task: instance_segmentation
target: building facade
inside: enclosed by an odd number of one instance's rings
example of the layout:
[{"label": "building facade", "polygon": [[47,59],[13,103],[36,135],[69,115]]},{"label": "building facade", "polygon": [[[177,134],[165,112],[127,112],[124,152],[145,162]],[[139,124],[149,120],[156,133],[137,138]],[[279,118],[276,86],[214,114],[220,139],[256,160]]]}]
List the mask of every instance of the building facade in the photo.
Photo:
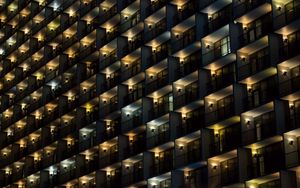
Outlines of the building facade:
[{"label": "building facade", "polygon": [[0,163],[0,187],[13,188],[53,187],[64,188],[84,188],[88,187],[107,188],[129,187],[134,188],[280,188],[300,188],[300,0],[0,0]]}]

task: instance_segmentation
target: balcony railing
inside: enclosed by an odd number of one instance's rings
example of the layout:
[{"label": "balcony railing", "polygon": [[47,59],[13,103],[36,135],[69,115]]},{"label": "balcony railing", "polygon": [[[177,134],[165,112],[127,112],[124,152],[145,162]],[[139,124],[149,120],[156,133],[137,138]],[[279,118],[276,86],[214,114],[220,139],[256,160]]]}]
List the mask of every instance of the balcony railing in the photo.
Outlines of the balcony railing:
[{"label": "balcony railing", "polygon": [[101,61],[100,62],[100,69],[102,69],[108,66],[116,61],[117,61],[117,59],[116,52],[113,52],[111,53]]},{"label": "balcony railing", "polygon": [[231,21],[232,10],[231,6],[232,8],[231,4],[225,7],[221,10],[220,10],[216,13],[211,16],[211,18],[209,18],[208,23],[204,26],[204,30],[208,32],[206,33],[211,33],[215,31],[223,26],[227,23]]},{"label": "balcony railing", "polygon": [[121,77],[123,81],[128,79],[128,78],[132,77],[137,74],[141,71],[141,59],[139,59],[134,62],[130,63],[130,65],[128,65],[129,67],[122,71],[121,76]]},{"label": "balcony railing", "polygon": [[114,111],[118,110],[118,105],[117,101],[113,101],[108,104],[104,106],[103,105],[101,109],[100,107],[100,116],[102,117],[109,114],[110,113],[114,112]]},{"label": "balcony railing", "polygon": [[211,93],[219,90],[234,83],[234,76],[235,78],[234,72],[230,72],[227,74],[219,75],[215,75],[215,76],[207,85],[208,92]]}]

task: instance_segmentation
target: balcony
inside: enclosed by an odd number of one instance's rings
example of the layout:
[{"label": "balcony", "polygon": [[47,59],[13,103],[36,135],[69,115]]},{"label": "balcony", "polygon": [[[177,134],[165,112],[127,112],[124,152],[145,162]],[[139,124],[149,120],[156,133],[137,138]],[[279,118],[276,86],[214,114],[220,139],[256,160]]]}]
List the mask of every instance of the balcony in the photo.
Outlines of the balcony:
[{"label": "balcony", "polygon": [[168,73],[168,69],[165,69],[157,73],[156,79],[152,77],[154,76],[152,75],[149,76],[149,80],[150,81],[146,82],[145,91],[146,89],[146,94],[148,94],[165,86],[169,83]]},{"label": "balcony", "polygon": [[[172,46],[172,53],[179,51],[179,50],[184,48],[188,46],[194,42],[195,42],[196,38],[196,26],[193,26],[193,27],[186,30],[179,34],[174,34],[176,35],[172,37],[173,39],[171,44]],[[175,28],[176,30],[176,27]]]},{"label": "balcony", "polygon": [[208,81],[207,88],[208,92],[211,93],[215,92],[221,89],[230,85],[235,82],[235,70],[234,63],[231,63],[229,64],[216,70],[212,70],[211,73],[211,79],[209,83]]},{"label": "balcony", "polygon": [[[300,74],[299,69],[300,71],[300,67],[299,65],[295,67],[284,67],[285,64],[288,64],[288,63],[289,62],[278,65],[278,67],[283,66],[282,69],[283,70],[282,74],[283,75],[279,75],[279,94],[281,97],[297,92],[299,89],[300,91]],[[278,73],[280,74],[280,72]],[[288,69],[285,69],[286,68]]]},{"label": "balcony", "polygon": [[170,132],[169,123],[164,123],[166,124],[158,125],[157,124],[157,128],[152,127],[150,131],[152,132],[146,135],[150,135],[146,137],[148,138],[147,139],[147,148],[152,148],[159,145],[163,144],[169,141],[170,141]]},{"label": "balcony", "polygon": [[134,112],[132,112],[132,117],[128,117],[128,120],[126,117],[126,120],[122,121],[121,125],[122,129],[122,132],[125,132],[130,131],[130,130],[135,128],[141,126],[143,121],[143,117],[142,113],[138,110]]},{"label": "balcony", "polygon": [[[271,142],[271,144],[267,145],[261,145],[261,147],[254,149],[254,145],[252,151],[252,158],[248,165],[248,176],[250,179],[266,175],[271,173],[278,172],[279,170],[284,168],[285,164],[285,159],[283,141],[278,141],[280,142]],[[276,137],[271,137],[273,138],[269,138],[269,140],[282,140],[282,138]],[[249,146],[252,147],[252,145]]]},{"label": "balcony", "polygon": [[200,129],[201,127],[201,126],[205,124],[204,119],[204,106],[203,106],[192,110],[185,114],[183,112],[181,122],[177,128],[177,137],[180,137],[186,135]]},{"label": "balcony", "polygon": [[273,2],[274,14],[274,28],[277,29],[289,24],[294,21],[300,18],[300,4],[297,0],[293,0],[287,3],[282,6],[283,5],[277,5],[276,9],[275,10],[276,2]]},{"label": "balcony", "polygon": [[149,170],[150,174],[151,177],[155,176],[168,172],[173,169],[173,149],[169,149],[171,150],[164,151],[158,154],[154,154],[156,155],[154,160],[155,160],[154,164],[152,166],[151,165]]},{"label": "balcony", "polygon": [[179,60],[180,62],[178,64],[178,68],[175,70],[177,74],[175,75],[176,79],[179,79],[186,76],[191,73],[197,70],[199,67],[201,63],[201,53],[200,55],[199,51],[197,51],[184,58]]},{"label": "balcony", "polygon": [[175,141],[178,146],[175,150],[174,163],[174,167],[178,168],[183,166],[197,162],[200,162],[202,158],[202,154],[200,140],[197,136],[200,136],[200,130],[199,133],[193,133],[192,139],[195,139],[193,140],[189,140],[191,139],[187,137],[183,137]]},{"label": "balcony", "polygon": [[204,26],[204,30],[208,33],[211,33],[219,29],[225,25],[227,23],[231,21],[232,9],[232,4],[230,4],[221,9],[211,15],[208,16],[208,23]]},{"label": "balcony", "polygon": [[278,90],[276,84],[276,76],[272,76],[272,77],[267,78],[256,83],[248,87],[248,97],[244,99],[243,100],[245,109],[251,109],[255,107],[257,107],[268,102],[269,102],[274,99],[278,96]]},{"label": "balcony", "polygon": [[176,109],[183,106],[187,105],[192,102],[198,99],[199,99],[198,94],[199,94],[198,81],[199,80],[194,81],[196,82],[190,83],[183,88],[177,89],[177,92],[173,99],[174,103],[174,109]]},{"label": "balcony", "polygon": [[222,128],[214,130],[214,140],[212,144],[211,145],[211,149],[212,155],[218,155],[225,152],[228,152],[233,149],[240,146],[241,142],[241,134],[240,136],[241,129],[241,125],[240,123],[236,123],[225,127],[224,125]]},{"label": "balcony", "polygon": [[[175,6],[177,6],[177,16],[173,19],[175,19],[174,21],[175,23],[179,23],[191,16],[198,10],[198,6],[197,2],[193,1],[194,0],[190,0],[186,2],[184,3],[186,4],[178,5],[181,3],[179,3]],[[170,2],[175,4],[176,2],[172,1],[174,2]]]},{"label": "balcony", "polygon": [[109,102],[106,102],[109,104],[104,104],[101,106],[100,107],[100,116],[103,117],[117,110],[118,110],[118,105],[117,96],[115,96],[111,98]]},{"label": "balcony", "polygon": [[208,183],[209,187],[221,187],[239,182],[239,162],[237,156],[237,150],[234,150],[208,159]]},{"label": "balcony", "polygon": [[253,127],[249,124],[253,124],[249,120],[246,122],[246,126],[250,127],[249,128],[242,132],[242,135],[243,145],[247,145],[276,135],[276,123],[274,110],[270,112],[266,113],[254,118]]},{"label": "balcony", "polygon": [[288,125],[290,125],[290,129],[293,129],[300,128],[300,100],[298,99],[299,100],[291,101],[290,100],[289,108]]},{"label": "balcony", "polygon": [[141,59],[138,59],[133,62],[131,62],[128,64],[125,63],[125,66],[121,73],[122,82],[123,81],[124,81],[134,76],[140,72],[141,70]]},{"label": "balcony", "polygon": [[140,132],[133,136],[129,136],[128,138],[128,142],[129,141],[127,146],[123,149],[124,159],[137,155],[143,152],[146,144],[145,133],[146,132]]},{"label": "balcony", "polygon": [[115,86],[119,84],[121,80],[121,77],[119,71],[117,71],[115,72],[108,75],[107,74],[105,80],[104,78],[104,83],[99,87],[101,87],[101,91],[104,92],[108,90],[113,88]]},{"label": "balcony", "polygon": [[126,167],[125,172],[126,173],[122,173],[122,185],[125,186],[141,181],[144,179],[143,161],[138,161],[131,165]]},{"label": "balcony", "polygon": [[300,30],[299,30],[297,31],[296,31],[287,35],[288,36],[283,36],[282,44],[281,45],[279,51],[280,57],[280,61],[284,61],[294,57],[298,55],[299,55],[299,51],[297,49],[298,45],[300,41]]},{"label": "balcony", "polygon": [[114,120],[105,121],[103,122],[104,126],[104,130],[100,136],[101,141],[103,141],[111,139],[117,136],[121,133],[121,127],[120,120],[118,119]]},{"label": "balcony", "polygon": [[239,2],[235,4],[233,8],[233,14],[234,12],[233,17],[236,18],[237,18],[247,13],[265,3],[267,3],[267,0],[247,0],[243,1],[237,1]]},{"label": "balcony", "polygon": [[151,64],[149,65],[154,65],[159,62],[163,60],[168,57],[169,53],[169,47],[168,42],[165,42],[159,45],[160,46],[153,47],[151,58],[149,63]]},{"label": "balcony", "polygon": [[273,14],[269,13],[265,15],[264,15],[257,19],[252,21],[251,23],[247,23],[247,25],[244,25],[243,23],[243,33],[240,37],[239,35],[240,45],[240,46],[244,46],[249,44],[263,37],[272,31],[272,15]]},{"label": "balcony", "polygon": [[[202,39],[202,42],[207,46],[202,48],[202,60],[204,63],[206,65],[214,61],[231,53],[230,40],[229,36],[225,36],[224,38],[219,39],[216,41],[206,41],[207,39],[205,38],[209,37],[208,38],[210,37],[210,35],[206,37]],[[226,35],[228,33],[229,27],[227,26],[224,27],[216,31],[215,33],[211,34],[211,37],[214,37],[214,35],[218,35],[218,37],[220,37],[218,34],[218,33],[222,33],[222,35]]]},{"label": "balcony", "polygon": [[102,168],[108,166],[117,162],[118,162],[118,152],[114,150],[110,149],[108,150],[110,151],[106,151],[105,149],[105,153],[103,150],[103,156],[100,156],[99,161],[99,167]]},{"label": "balcony", "polygon": [[145,31],[144,36],[144,38],[143,36],[145,42],[147,42],[161,34],[166,31],[167,27],[167,23],[165,22],[167,22],[166,18],[162,18],[162,19],[153,25],[152,24],[148,24],[148,30]]},{"label": "balcony", "polygon": [[142,84],[138,84],[133,86],[132,85],[131,92],[129,88],[129,92],[124,98],[124,105],[127,105],[132,103],[138,100],[144,96],[145,92],[144,93],[144,88]]},{"label": "balcony", "polygon": [[151,4],[146,7],[146,15],[148,16],[152,14],[164,6],[168,1],[166,0],[154,0],[156,1],[151,1]]},{"label": "balcony", "polygon": [[250,55],[249,58],[245,58],[245,57],[242,58],[242,62],[244,62],[244,65],[239,66],[237,72],[238,70],[237,74],[238,80],[241,80],[253,75],[263,70],[264,70],[270,66],[271,66],[270,56],[269,51],[269,47],[267,47],[255,53]]},{"label": "balcony", "polygon": [[206,125],[209,125],[226,119],[232,116],[234,116],[235,112],[233,97],[232,95],[225,97],[216,102],[216,107],[214,107],[213,103],[210,103],[210,105],[207,110],[208,110],[205,114],[205,121]]},{"label": "balcony", "polygon": [[172,111],[173,103],[168,101],[169,102],[165,101],[167,102],[164,102],[157,104],[151,109],[149,111],[149,119],[154,119],[159,117],[167,113],[168,113],[171,109]]},{"label": "balcony", "polygon": [[100,69],[102,69],[112,64],[116,61],[117,61],[117,58],[116,51],[112,51],[114,52],[110,52],[109,54],[103,54],[103,58],[104,59],[100,60]]}]

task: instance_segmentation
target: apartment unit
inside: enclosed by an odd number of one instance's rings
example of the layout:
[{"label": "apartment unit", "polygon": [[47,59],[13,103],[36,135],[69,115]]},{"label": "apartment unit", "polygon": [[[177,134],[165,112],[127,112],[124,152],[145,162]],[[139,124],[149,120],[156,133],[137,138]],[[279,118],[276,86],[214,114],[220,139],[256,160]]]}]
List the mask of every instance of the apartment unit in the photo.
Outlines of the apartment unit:
[{"label": "apartment unit", "polygon": [[120,187],[139,188],[300,188],[300,0],[0,0],[0,187],[11,188],[116,188]]}]

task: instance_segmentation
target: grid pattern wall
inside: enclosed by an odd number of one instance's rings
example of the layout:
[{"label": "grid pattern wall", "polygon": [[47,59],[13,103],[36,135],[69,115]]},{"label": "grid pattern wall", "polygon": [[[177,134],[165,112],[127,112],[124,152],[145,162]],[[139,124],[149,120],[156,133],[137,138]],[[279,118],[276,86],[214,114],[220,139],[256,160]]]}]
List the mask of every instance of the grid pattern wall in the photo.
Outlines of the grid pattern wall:
[{"label": "grid pattern wall", "polygon": [[0,187],[15,188],[53,187],[66,188],[84,188],[88,187],[107,188],[127,187],[134,188],[220,188],[293,188],[300,187],[300,33],[300,0],[0,0]]}]

